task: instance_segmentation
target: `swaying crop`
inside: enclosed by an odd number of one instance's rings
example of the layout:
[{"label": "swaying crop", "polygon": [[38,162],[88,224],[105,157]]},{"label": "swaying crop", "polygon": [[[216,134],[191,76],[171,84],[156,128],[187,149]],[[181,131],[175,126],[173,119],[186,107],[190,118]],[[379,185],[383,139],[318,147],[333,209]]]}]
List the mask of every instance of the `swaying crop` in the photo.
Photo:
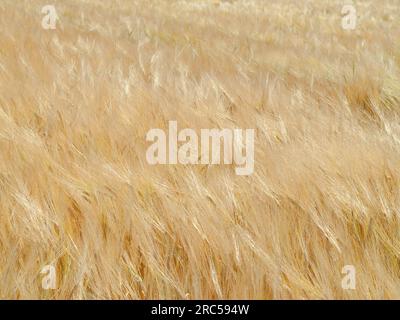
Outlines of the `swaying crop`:
[{"label": "swaying crop", "polygon": [[[399,0],[362,1],[322,0],[238,0],[234,1],[182,0],[64,0],[0,0],[0,298],[99,299],[367,299],[400,298],[400,6]],[[254,172],[249,175],[235,175],[236,164],[149,164],[145,157],[150,144],[145,135],[156,127],[167,132],[169,121],[177,121],[179,129],[190,128],[199,134],[203,128],[254,129]],[[351,3],[358,13],[355,28],[343,28],[341,8]],[[44,20],[50,3],[56,10],[57,18],[54,29]],[[348,270],[354,273],[353,288],[343,286]],[[45,282],[50,270],[55,277],[55,283]]]}]

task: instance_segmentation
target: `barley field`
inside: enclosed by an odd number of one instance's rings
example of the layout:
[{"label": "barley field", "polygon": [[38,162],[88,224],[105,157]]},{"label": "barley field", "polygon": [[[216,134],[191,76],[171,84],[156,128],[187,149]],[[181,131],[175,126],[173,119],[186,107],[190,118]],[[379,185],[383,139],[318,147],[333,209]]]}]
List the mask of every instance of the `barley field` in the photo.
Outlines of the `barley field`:
[{"label": "barley field", "polygon": [[[0,299],[400,299],[400,2],[396,0],[342,0],[242,0],[222,1],[200,0],[57,0],[0,0]],[[255,128],[255,171],[249,176],[237,176],[232,165],[150,165],[146,160],[146,133],[153,128],[167,129],[169,119],[178,121],[179,128]],[[355,29],[343,29],[341,8],[350,2],[358,11]],[[56,28],[43,28],[43,6],[53,5],[57,13]],[[354,288],[343,287],[348,268],[354,271]],[[45,287],[51,267],[56,278],[54,287]]]}]

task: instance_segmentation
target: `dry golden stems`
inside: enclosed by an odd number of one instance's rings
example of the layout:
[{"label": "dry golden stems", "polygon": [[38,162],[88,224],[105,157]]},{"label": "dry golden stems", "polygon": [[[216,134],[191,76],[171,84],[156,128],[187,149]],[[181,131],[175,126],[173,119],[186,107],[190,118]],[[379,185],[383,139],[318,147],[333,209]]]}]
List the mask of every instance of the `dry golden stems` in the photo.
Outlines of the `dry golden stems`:
[{"label": "dry golden stems", "polygon": [[[260,299],[301,298],[396,298],[400,297],[399,175],[400,159],[399,146],[400,56],[398,19],[400,12],[398,0],[354,1],[358,16],[355,30],[342,29],[342,0],[231,1],[214,5],[212,1],[89,1],[77,0],[52,2],[57,12],[56,29],[42,27],[46,1],[1,0],[0,11],[0,298],[61,298],[72,299],[99,298],[143,299],[148,298],[251,298]],[[253,175],[237,176],[230,165],[150,165],[146,159],[146,133],[155,128],[167,129],[170,120],[199,134],[203,128],[255,129]],[[349,266],[354,266],[356,282],[354,291],[342,286]],[[49,280],[53,266],[57,281]]]}]

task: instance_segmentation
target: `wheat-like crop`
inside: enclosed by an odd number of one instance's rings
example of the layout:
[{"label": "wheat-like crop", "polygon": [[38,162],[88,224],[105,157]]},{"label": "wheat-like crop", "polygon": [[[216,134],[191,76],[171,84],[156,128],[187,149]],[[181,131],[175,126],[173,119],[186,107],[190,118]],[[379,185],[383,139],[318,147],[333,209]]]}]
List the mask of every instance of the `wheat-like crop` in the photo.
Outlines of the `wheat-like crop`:
[{"label": "wheat-like crop", "polygon": [[[400,298],[400,4],[398,0],[363,1],[319,0],[238,0],[234,1],[188,0],[63,0],[52,1],[58,17],[55,30],[42,27],[47,0],[0,0],[0,298],[101,299],[298,299]],[[237,177],[232,165],[150,165],[146,160],[146,133],[153,128],[167,129],[169,120],[176,120],[180,128],[255,128],[255,173]],[[347,2],[357,9],[357,24],[354,30],[343,29],[341,9]],[[353,289],[343,288],[344,266],[354,266],[356,283]],[[56,288],[43,288],[44,267],[55,267]]]}]

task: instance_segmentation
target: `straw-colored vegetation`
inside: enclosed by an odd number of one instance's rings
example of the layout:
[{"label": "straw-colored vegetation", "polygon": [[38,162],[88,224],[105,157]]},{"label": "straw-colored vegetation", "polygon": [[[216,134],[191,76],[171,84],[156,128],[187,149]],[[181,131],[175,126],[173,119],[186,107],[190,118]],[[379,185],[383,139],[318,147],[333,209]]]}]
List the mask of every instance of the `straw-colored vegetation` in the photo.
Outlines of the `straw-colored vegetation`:
[{"label": "straw-colored vegetation", "polygon": [[[47,0],[0,0],[0,298],[63,298],[67,299],[104,298],[138,299],[157,298],[253,298],[257,299],[304,298],[400,298],[400,4],[398,0],[354,1],[358,16],[356,30],[341,29],[341,8],[347,1],[331,0],[144,1],[90,0],[53,1],[59,18],[56,30],[43,30],[41,9]],[[146,133],[152,128],[167,128],[169,120],[177,120],[180,128],[255,128],[255,172],[249,176],[235,176],[233,165],[180,165],[150,166],[146,161]],[[41,269],[52,264],[57,270],[57,289],[43,290]],[[342,269],[347,264],[356,268],[356,290],[342,290]]]}]

